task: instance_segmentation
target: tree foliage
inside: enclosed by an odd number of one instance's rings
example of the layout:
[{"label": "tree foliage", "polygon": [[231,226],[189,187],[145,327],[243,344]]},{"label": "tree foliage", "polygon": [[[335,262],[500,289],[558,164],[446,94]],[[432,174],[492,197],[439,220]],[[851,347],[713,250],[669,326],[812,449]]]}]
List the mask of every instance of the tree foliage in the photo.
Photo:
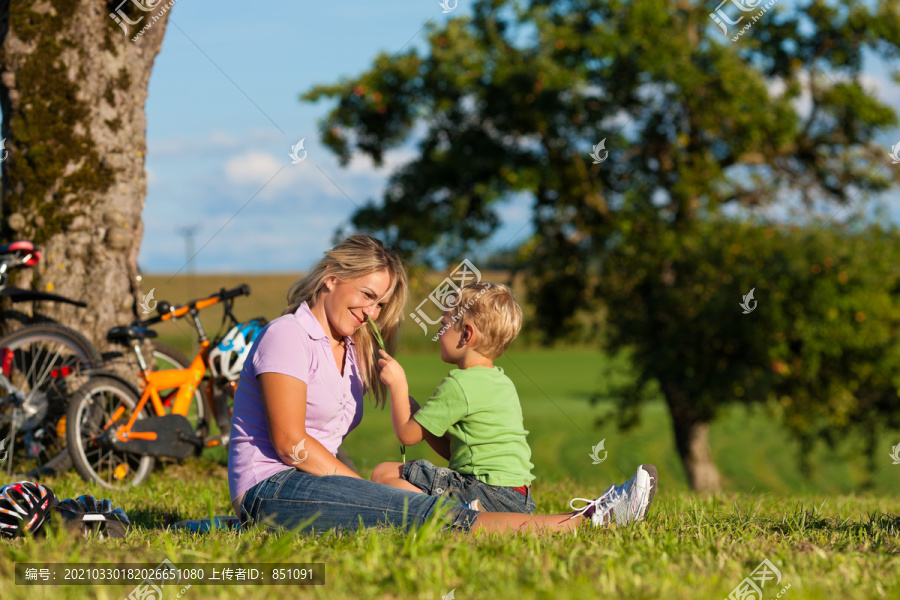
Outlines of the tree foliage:
[{"label": "tree foliage", "polygon": [[[609,312],[609,345],[630,350],[630,358],[639,368],[636,378],[612,390],[609,396],[618,402],[618,420],[623,427],[635,424],[644,402],[662,389],[673,410],[689,410],[699,422],[712,421],[726,403],[764,403],[809,451],[816,439],[824,439],[832,446],[853,430],[868,442],[865,449],[871,457],[879,430],[900,427],[900,413],[896,409],[900,378],[900,303],[895,299],[900,291],[900,232],[895,228],[876,225],[778,226],[720,219],[697,222],[689,236],[669,229],[650,231],[640,224],[631,234],[633,238],[607,254],[598,288]],[[754,297],[743,311],[739,303],[751,289]],[[683,395],[689,407],[681,407],[677,399]]]},{"label": "tree foliage", "polygon": [[[600,302],[652,311],[627,320],[636,332],[612,337],[613,344],[637,344],[636,361],[643,378],[659,380],[674,418],[676,440],[694,486],[708,490],[719,486],[703,430],[719,404],[735,397],[721,392],[740,380],[746,397],[766,398],[770,374],[754,384],[748,374],[766,369],[771,361],[768,350],[745,343],[761,332],[746,322],[735,325],[737,287],[722,287],[730,262],[703,255],[723,247],[710,238],[722,214],[757,210],[775,202],[834,211],[889,187],[900,178],[875,134],[897,124],[895,113],[862,84],[864,52],[894,60],[899,55],[900,8],[892,1],[834,3],[814,0],[793,14],[776,5],[734,44],[710,19],[708,3],[658,0],[539,0],[516,2],[483,0],[474,4],[471,18],[457,18],[430,29],[425,54],[413,49],[395,56],[380,55],[368,71],[333,84],[316,86],[302,97],[307,100],[334,99],[337,103],[326,119],[323,141],[346,163],[355,152],[367,153],[379,165],[386,151],[414,139],[419,155],[393,174],[383,198],[369,202],[352,217],[354,227],[375,233],[416,260],[434,253],[456,259],[469,245],[489,239],[500,223],[496,208],[520,193],[533,198],[534,238],[522,247],[530,265],[530,298],[536,305],[535,324],[550,340],[579,326],[578,313],[597,309]],[[704,388],[726,345],[734,346],[734,367],[716,388]],[[622,288],[604,280],[612,260],[630,276]],[[589,154],[602,139],[609,155],[598,165]],[[661,303],[675,294],[678,311],[667,316]],[[685,366],[679,348],[688,342],[697,350]],[[680,296],[694,277],[693,308]],[[750,234],[729,226],[724,228],[739,238]]]}]

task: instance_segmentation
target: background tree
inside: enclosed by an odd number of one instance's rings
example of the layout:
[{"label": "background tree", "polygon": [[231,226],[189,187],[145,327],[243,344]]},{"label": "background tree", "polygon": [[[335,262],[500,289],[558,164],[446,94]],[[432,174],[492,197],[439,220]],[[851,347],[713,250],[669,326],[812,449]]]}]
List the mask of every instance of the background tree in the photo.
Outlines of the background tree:
[{"label": "background tree", "polygon": [[[468,245],[487,239],[498,227],[497,205],[518,193],[532,196],[535,237],[530,244],[530,298],[536,305],[536,323],[550,340],[576,326],[578,311],[597,309],[599,302],[648,304],[664,289],[691,276],[678,261],[666,261],[653,249],[646,255],[634,232],[644,239],[665,232],[674,248],[697,236],[699,224],[729,207],[752,209],[778,201],[835,208],[888,188],[898,173],[889,171],[886,151],[872,141],[878,130],[896,125],[896,115],[860,83],[864,52],[895,59],[900,38],[900,10],[894,1],[846,2],[837,7],[815,0],[799,13],[771,9],[735,44],[710,19],[708,2],[542,0],[520,3],[485,0],[473,4],[473,17],[453,19],[431,30],[424,57],[415,49],[393,57],[381,54],[362,75],[309,90],[304,100],[336,99],[322,140],[346,163],[354,152],[366,153],[379,165],[385,151],[415,138],[420,155],[392,175],[383,200],[367,204],[353,216],[353,226],[380,235],[414,259],[426,260],[432,253],[456,259]],[[673,417],[676,442],[693,488],[713,491],[721,484],[709,449],[707,431],[716,406],[734,397],[693,396],[689,369],[672,376],[683,336],[669,335],[653,338],[611,337],[614,349],[621,344],[670,344],[635,355],[642,379],[658,379]],[[643,263],[642,279],[622,291],[603,285],[605,259],[615,250]],[[707,335],[730,336],[728,322],[739,316],[737,287],[717,290],[735,304],[733,313],[719,314]],[[650,332],[671,319],[661,309],[644,315],[641,329]],[[592,164],[590,149],[603,139],[610,156],[600,164]],[[716,361],[717,350],[697,344],[697,361]],[[744,357],[749,361],[769,360],[760,353]],[[803,91],[809,93],[809,107],[799,102]]]},{"label": "background tree", "polygon": [[[895,299],[900,288],[896,266],[900,256],[900,235],[896,229],[858,223],[801,227],[764,225],[721,218],[697,221],[689,234],[641,222],[609,252],[597,287],[611,316],[607,326],[611,347],[627,349],[632,362],[639,367],[634,378],[615,385],[604,396],[618,403],[618,422],[624,429],[637,423],[644,403],[662,391],[667,400],[675,428],[690,428],[674,438],[695,482],[718,477],[704,470],[714,463],[706,445],[692,444],[690,435],[706,435],[710,423],[727,403],[761,404],[800,441],[802,470],[809,469],[808,455],[816,440],[823,439],[832,447],[845,438],[866,440],[858,454],[869,456],[871,472],[880,431],[900,424],[896,401],[900,380],[900,303]],[[742,311],[738,302],[752,289],[755,297],[745,304],[750,312]],[[685,405],[692,408],[687,415],[676,412]]]},{"label": "background tree", "polygon": [[[169,11],[161,11],[159,0],[141,2],[38,0],[16,1],[0,0],[0,103],[3,113],[2,133],[9,155],[3,163],[2,232],[3,240],[32,239],[42,247],[44,259],[38,269],[23,272],[20,284],[85,300],[90,306],[87,310],[47,304],[40,312],[81,330],[102,345],[108,328],[132,319],[138,299],[137,258],[143,231],[141,217],[146,191],[144,164],[146,152],[145,104],[150,73],[162,43]],[[131,38],[154,17],[158,19],[134,42]],[[109,15],[114,14],[126,25],[118,25]]]}]

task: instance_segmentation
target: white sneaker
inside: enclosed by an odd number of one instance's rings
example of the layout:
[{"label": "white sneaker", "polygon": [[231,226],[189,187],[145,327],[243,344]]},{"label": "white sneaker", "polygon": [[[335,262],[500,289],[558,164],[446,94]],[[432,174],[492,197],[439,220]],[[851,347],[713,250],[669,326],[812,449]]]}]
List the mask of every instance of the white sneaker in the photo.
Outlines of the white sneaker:
[{"label": "white sneaker", "polygon": [[[657,486],[657,469],[652,465],[640,465],[637,470],[635,476],[622,484],[610,486],[600,497],[595,500],[579,498],[573,499],[570,503],[570,507],[577,512],[570,518],[581,515],[590,516],[592,523],[595,527],[604,527],[610,524],[614,518],[617,525],[624,526],[636,521],[640,521],[645,518],[656,492]],[[581,507],[576,507],[575,503],[580,501],[587,503]]]}]

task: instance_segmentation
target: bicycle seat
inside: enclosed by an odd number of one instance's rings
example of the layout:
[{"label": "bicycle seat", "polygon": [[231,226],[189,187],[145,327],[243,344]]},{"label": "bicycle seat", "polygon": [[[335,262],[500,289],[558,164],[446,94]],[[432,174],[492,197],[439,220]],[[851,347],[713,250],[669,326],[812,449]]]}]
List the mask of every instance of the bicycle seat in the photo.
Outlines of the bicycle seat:
[{"label": "bicycle seat", "polygon": [[6,244],[0,245],[0,255],[17,253],[22,256],[30,254],[31,256],[24,264],[24,266],[33,266],[39,262],[41,254],[35,248],[33,243],[29,241],[21,240],[19,241],[14,241]]},{"label": "bicycle seat", "polygon": [[0,254],[5,254],[16,251],[30,252],[34,252],[34,246],[32,242],[28,241],[14,241],[6,244],[0,245]]},{"label": "bicycle seat", "polygon": [[127,344],[131,341],[135,340],[158,337],[158,333],[150,328],[131,326],[118,326],[109,330],[107,337],[108,342]]}]

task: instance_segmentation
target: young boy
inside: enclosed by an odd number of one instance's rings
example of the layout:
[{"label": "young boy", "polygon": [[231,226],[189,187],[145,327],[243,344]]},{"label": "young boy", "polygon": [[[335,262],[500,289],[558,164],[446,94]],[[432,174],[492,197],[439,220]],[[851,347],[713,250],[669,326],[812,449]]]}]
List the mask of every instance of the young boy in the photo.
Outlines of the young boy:
[{"label": "young boy", "polygon": [[500,284],[474,283],[461,288],[456,305],[444,313],[440,336],[441,360],[454,366],[422,408],[408,395],[408,384],[402,367],[382,350],[380,361],[381,379],[390,390],[393,428],[402,445],[413,445],[424,440],[440,455],[449,461],[449,468],[438,467],[426,460],[379,464],[372,473],[372,481],[429,495],[446,495],[479,511],[531,513],[536,509],[529,486],[533,479],[530,447],[527,443],[520,403],[513,383],[493,361],[501,356],[520,330],[523,318],[521,310],[508,287]]}]

